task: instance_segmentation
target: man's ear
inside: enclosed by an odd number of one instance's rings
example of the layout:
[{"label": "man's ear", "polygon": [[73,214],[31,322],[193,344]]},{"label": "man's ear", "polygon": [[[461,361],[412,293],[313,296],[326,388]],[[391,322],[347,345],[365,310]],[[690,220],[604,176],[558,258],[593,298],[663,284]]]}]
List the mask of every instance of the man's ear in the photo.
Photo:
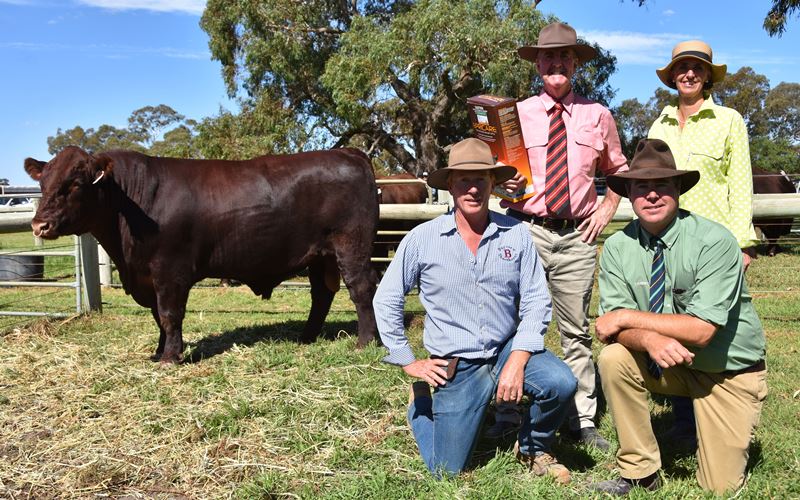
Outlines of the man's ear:
[{"label": "man's ear", "polygon": [[43,172],[43,169],[46,163],[29,157],[25,159],[24,164],[24,169],[32,179],[38,182],[40,179]]},{"label": "man's ear", "polygon": [[94,178],[93,184],[96,184],[105,178],[109,177],[113,170],[113,159],[107,155],[101,154],[94,158],[92,165],[92,170]]}]

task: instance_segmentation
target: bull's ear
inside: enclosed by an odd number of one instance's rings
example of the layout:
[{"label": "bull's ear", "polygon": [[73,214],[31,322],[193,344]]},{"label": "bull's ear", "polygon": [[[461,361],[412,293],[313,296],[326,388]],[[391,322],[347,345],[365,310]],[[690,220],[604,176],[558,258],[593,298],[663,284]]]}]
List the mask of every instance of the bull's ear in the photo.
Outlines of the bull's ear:
[{"label": "bull's ear", "polygon": [[24,169],[33,180],[39,181],[41,177],[43,169],[46,164],[45,162],[39,161],[29,157],[25,159],[24,164]]},{"label": "bull's ear", "polygon": [[104,178],[108,178],[113,170],[113,161],[111,157],[101,154],[94,158],[92,165],[92,170],[94,177],[93,184],[96,184]]}]

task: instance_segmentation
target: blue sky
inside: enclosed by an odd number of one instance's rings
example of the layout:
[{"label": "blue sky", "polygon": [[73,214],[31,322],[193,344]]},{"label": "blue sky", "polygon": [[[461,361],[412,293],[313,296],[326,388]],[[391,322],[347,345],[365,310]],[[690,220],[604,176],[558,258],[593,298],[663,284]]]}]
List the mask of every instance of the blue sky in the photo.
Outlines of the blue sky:
[{"label": "blue sky", "polygon": [[[21,167],[26,156],[48,161],[46,138],[63,129],[80,125],[86,128],[107,124],[123,128],[131,111],[147,105],[167,104],[188,117],[198,119],[218,113],[220,107],[236,108],[227,98],[218,63],[210,58],[207,35],[198,26],[205,2],[201,0],[0,0],[0,61],[4,70],[0,80],[0,178],[7,178],[15,185],[33,185]],[[800,19],[791,19],[783,38],[769,38],[760,26],[771,1],[730,2],[725,0],[693,1],[649,0],[645,8],[629,0],[544,0],[538,5],[541,11],[554,14],[576,28],[580,37],[599,43],[618,57],[618,70],[610,82],[618,90],[617,101],[633,97],[646,101],[660,84],[654,70],[667,62],[675,42],[699,37],[713,46],[715,62],[727,63],[730,73],[745,65],[768,77],[773,87],[782,81],[800,82]]]}]

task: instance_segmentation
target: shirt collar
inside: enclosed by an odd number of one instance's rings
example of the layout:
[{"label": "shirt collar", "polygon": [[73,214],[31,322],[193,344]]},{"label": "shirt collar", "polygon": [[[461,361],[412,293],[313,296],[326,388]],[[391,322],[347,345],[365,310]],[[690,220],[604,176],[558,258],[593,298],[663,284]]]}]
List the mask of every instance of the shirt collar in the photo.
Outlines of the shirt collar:
[{"label": "shirt collar", "polygon": [[[709,95],[704,101],[696,113],[688,118],[708,116],[713,118],[715,114],[716,103],[714,102],[713,97]],[[665,107],[661,114],[661,119],[674,121],[676,123],[678,122],[678,118],[677,111],[678,111],[677,98],[672,101],[673,103]]]},{"label": "shirt collar", "polygon": [[[574,92],[571,89],[570,92],[561,99],[560,101],[568,115],[571,115],[571,111],[575,98]],[[540,95],[542,101],[546,111],[549,115],[556,101],[552,96],[543,91]]]},{"label": "shirt collar", "polygon": [[[513,219],[511,219],[491,210],[488,211],[489,223],[482,237],[487,238],[501,230],[506,230],[518,223]],[[452,209],[440,219],[439,231],[440,235],[447,236],[451,236],[457,234],[457,229],[455,221],[455,209]]]},{"label": "shirt collar", "polygon": [[671,249],[678,239],[680,232],[680,226],[683,219],[689,216],[689,212],[680,208],[677,215],[666,229],[659,235],[652,235],[646,231],[639,224],[639,239],[641,244],[647,248],[650,248],[654,247],[655,239],[659,239],[665,244],[666,248]]}]

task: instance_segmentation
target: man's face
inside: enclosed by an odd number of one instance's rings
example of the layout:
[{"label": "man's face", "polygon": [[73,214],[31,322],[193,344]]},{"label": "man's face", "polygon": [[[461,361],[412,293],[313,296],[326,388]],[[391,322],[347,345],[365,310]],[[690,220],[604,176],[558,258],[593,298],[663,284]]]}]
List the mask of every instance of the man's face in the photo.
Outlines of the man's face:
[{"label": "man's face", "polygon": [[559,89],[570,85],[571,79],[575,72],[577,62],[575,54],[572,49],[550,49],[548,50],[540,50],[537,54],[537,69],[544,82],[546,89]]},{"label": "man's face", "polygon": [[465,215],[474,215],[487,208],[489,198],[493,185],[493,177],[489,170],[464,171],[460,170],[455,170],[450,173],[449,180],[449,190],[453,199],[456,210]]},{"label": "man's face", "polygon": [[679,178],[666,178],[664,179],[640,180],[631,180],[628,185],[629,195],[634,212],[638,217],[643,228],[653,235],[657,235],[670,224],[677,214],[679,195]]},{"label": "man's face", "polygon": [[677,89],[680,95],[686,97],[693,97],[702,95],[704,83],[710,78],[710,67],[707,63],[693,59],[683,59],[674,64],[670,71],[671,78],[675,83]]}]

